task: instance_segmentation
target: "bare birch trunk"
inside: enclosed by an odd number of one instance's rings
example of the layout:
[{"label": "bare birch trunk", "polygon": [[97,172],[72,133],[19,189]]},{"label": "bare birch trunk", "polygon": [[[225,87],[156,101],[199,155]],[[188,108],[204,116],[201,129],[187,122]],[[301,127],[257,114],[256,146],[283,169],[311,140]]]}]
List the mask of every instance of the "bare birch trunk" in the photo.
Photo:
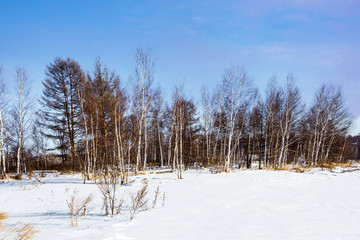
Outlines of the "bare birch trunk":
[{"label": "bare birch trunk", "polygon": [[5,177],[6,173],[6,161],[4,149],[4,126],[2,114],[2,110],[0,108],[0,156],[2,171],[2,176]]},{"label": "bare birch trunk", "polygon": [[139,133],[138,145],[137,152],[136,164],[135,169],[135,174],[138,174],[140,161],[141,161],[141,150],[142,134],[142,129],[140,126]]},{"label": "bare birch trunk", "polygon": [[180,107],[180,115],[179,113],[180,120],[179,126],[180,125],[180,158],[180,163],[178,171],[179,171],[179,179],[182,179],[183,177],[183,130],[184,120],[183,111],[184,106],[182,104]]},{"label": "bare birch trunk", "polygon": [[148,141],[147,126],[147,120],[145,117],[144,126],[144,142],[145,140],[144,147],[144,157],[143,166],[143,170],[146,171],[147,163],[147,157]]},{"label": "bare birch trunk", "polygon": [[81,109],[82,117],[84,122],[85,138],[85,146],[86,152],[85,161],[84,168],[85,166],[84,173],[84,185],[86,181],[86,180],[90,180],[90,155],[89,148],[88,133],[87,120],[85,115],[84,106],[84,98],[80,95],[80,91],[78,89],[78,96]]},{"label": "bare birch trunk", "polygon": [[23,135],[22,137],[23,131],[23,100],[24,82],[26,77],[24,71],[18,68],[17,72],[18,102],[17,116],[18,118],[18,139],[17,158],[17,166],[16,170],[18,177],[20,173],[21,158],[21,154],[23,139]]},{"label": "bare birch trunk", "polygon": [[160,166],[163,167],[164,163],[163,154],[162,145],[160,131],[159,120],[157,120],[158,136],[159,145],[160,155]]}]

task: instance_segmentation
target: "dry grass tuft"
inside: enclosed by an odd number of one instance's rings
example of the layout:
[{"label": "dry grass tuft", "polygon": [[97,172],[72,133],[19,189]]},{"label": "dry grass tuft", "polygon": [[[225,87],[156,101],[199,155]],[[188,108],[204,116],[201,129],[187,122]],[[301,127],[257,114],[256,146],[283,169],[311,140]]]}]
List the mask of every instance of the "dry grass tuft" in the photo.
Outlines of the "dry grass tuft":
[{"label": "dry grass tuft", "polygon": [[305,171],[305,169],[301,167],[297,166],[293,168],[292,167],[292,171],[300,173],[304,173]]},{"label": "dry grass tuft", "polygon": [[33,176],[33,171],[30,171],[28,177],[29,180],[31,180]]},{"label": "dry grass tuft", "polygon": [[5,226],[4,221],[8,218],[8,214],[6,213],[0,213],[0,230],[1,232],[4,228],[4,224]]},{"label": "dry grass tuft", "polygon": [[22,225],[18,224],[16,225],[10,229],[8,239],[25,240],[32,240],[34,236],[38,231],[36,231],[34,227],[29,224]]},{"label": "dry grass tuft", "polygon": [[6,213],[0,213],[0,236],[1,240],[32,240],[35,235],[38,231],[31,225],[30,224],[26,224],[24,225],[20,223],[16,223],[15,225],[10,227],[5,225],[4,221],[8,219],[8,214]]},{"label": "dry grass tuft", "polygon": [[6,213],[0,213],[0,222],[1,222],[7,219],[8,218],[8,214]]}]

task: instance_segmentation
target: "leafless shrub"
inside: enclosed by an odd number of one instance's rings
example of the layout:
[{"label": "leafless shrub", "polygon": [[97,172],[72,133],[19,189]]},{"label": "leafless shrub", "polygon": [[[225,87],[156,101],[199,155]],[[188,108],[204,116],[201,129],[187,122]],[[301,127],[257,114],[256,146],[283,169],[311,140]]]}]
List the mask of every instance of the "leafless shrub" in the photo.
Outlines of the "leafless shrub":
[{"label": "leafless shrub", "polygon": [[90,195],[84,199],[80,199],[78,196],[78,192],[77,189],[74,189],[72,194],[70,196],[69,194],[69,199],[67,200],[67,204],[69,208],[69,215],[72,227],[73,226],[78,226],[78,217],[81,212],[81,216],[85,216],[86,210],[86,206],[90,203],[92,199],[91,195]]},{"label": "leafless shrub", "polygon": [[160,190],[159,186],[158,186],[155,192],[154,199],[152,202],[152,208],[155,208],[158,198],[160,194]]},{"label": "leafless shrub", "polygon": [[105,211],[105,215],[107,216],[111,214],[111,215],[120,214],[122,205],[123,205],[124,201],[123,199],[118,199],[118,189],[121,184],[121,180],[116,172],[110,172],[106,175],[103,175],[102,177],[98,179],[97,183],[98,187],[101,192],[103,196],[103,208]]},{"label": "leafless shrub", "polygon": [[149,200],[148,198],[147,200],[148,189],[147,191],[148,185],[146,184],[144,184],[142,188],[137,192],[136,196],[131,196],[131,200],[132,204],[130,211],[130,220],[131,222],[135,214],[142,211],[146,211],[148,208],[147,204]]},{"label": "leafless shrub", "polygon": [[217,165],[215,166],[210,168],[211,175],[212,174],[217,174],[221,173],[225,171],[224,167],[219,165]]},{"label": "leafless shrub", "polygon": [[20,223],[16,223],[15,225],[10,227],[6,226],[4,222],[8,219],[8,215],[5,213],[0,213],[0,239],[3,240],[31,240],[38,231],[36,231],[34,227],[29,224],[24,225]]},{"label": "leafless shrub", "polygon": [[35,176],[34,183],[40,185],[44,183],[44,182],[41,181],[41,177],[39,176]]},{"label": "leafless shrub", "polygon": [[98,184],[99,180],[100,182],[102,178],[102,175],[98,173],[94,173],[96,174],[93,174],[93,179],[96,184]]}]

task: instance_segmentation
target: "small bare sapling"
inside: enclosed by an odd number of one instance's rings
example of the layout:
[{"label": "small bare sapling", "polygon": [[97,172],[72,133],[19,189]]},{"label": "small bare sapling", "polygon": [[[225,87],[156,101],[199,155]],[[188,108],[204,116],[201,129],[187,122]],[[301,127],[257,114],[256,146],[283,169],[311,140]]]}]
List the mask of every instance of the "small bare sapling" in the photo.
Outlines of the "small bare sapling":
[{"label": "small bare sapling", "polygon": [[147,200],[148,189],[147,191],[148,186],[147,184],[143,184],[143,187],[139,190],[137,192],[136,196],[131,196],[131,201],[132,205],[130,211],[130,222],[133,219],[135,214],[139,212],[148,210],[148,208],[147,204],[149,200],[148,198]]},{"label": "small bare sapling", "polygon": [[118,189],[121,184],[121,180],[116,172],[110,172],[106,175],[104,175],[98,180],[97,184],[99,189],[103,196],[103,209],[105,210],[105,214],[106,216],[111,215],[120,214],[122,206],[124,202],[124,200],[118,198]]},{"label": "small bare sapling", "polygon": [[70,196],[68,191],[67,189],[69,199],[67,200],[67,204],[69,209],[69,213],[70,221],[72,226],[78,226],[78,215],[85,216],[86,212],[86,206],[91,202],[92,198],[92,196],[90,195],[83,199],[80,199],[78,195],[78,190],[76,189],[74,189]]}]

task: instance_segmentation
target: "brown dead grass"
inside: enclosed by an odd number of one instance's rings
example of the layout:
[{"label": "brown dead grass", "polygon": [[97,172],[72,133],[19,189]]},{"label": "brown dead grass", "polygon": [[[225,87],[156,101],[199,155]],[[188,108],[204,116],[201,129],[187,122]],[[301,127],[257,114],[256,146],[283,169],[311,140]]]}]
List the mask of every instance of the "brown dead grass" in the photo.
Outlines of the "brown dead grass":
[{"label": "brown dead grass", "polygon": [[31,180],[33,176],[33,172],[32,170],[29,172],[28,179]]},{"label": "brown dead grass", "polygon": [[27,224],[17,223],[15,225],[11,226],[6,226],[5,222],[8,218],[8,214],[6,213],[0,213],[0,230],[1,234],[0,236],[1,240],[32,240],[37,232],[38,232],[31,224]]},{"label": "brown dead grass", "polygon": [[0,213],[0,231],[3,231],[5,223],[4,225],[4,221],[8,218],[8,214],[6,213]]},{"label": "brown dead grass", "polygon": [[269,165],[271,166],[263,166],[262,169],[269,170],[274,170],[285,171],[289,171],[294,167],[291,165],[285,165],[278,167],[280,166],[273,165]]},{"label": "brown dead grass", "polygon": [[9,233],[9,237],[4,239],[8,239],[25,240],[32,240],[34,236],[37,232],[33,226],[29,224],[21,225],[23,224],[18,224],[16,225],[10,229]]},{"label": "brown dead grass", "polygon": [[288,171],[298,172],[299,173],[303,173],[317,167],[324,169],[333,170],[338,167],[345,168],[350,168],[354,166],[353,162],[349,161],[345,163],[333,163],[335,162],[329,163],[323,163],[315,166],[307,165],[294,165],[288,164],[280,167],[276,166],[271,166],[263,167],[263,169],[268,170]]},{"label": "brown dead grass", "polygon": [[319,167],[332,170],[338,167],[345,168],[350,168],[354,166],[353,162],[349,161],[348,162],[342,163],[333,163],[335,162],[329,163],[324,163],[319,165]]},{"label": "brown dead grass", "polygon": [[313,167],[306,165],[294,165],[288,164],[280,167],[276,166],[271,166],[263,167],[262,169],[268,170],[285,171],[291,171],[300,173],[304,173],[304,172],[309,170]]},{"label": "brown dead grass", "polygon": [[173,171],[171,170],[168,170],[164,171],[155,171],[155,174],[159,174],[168,173],[173,173]]}]

